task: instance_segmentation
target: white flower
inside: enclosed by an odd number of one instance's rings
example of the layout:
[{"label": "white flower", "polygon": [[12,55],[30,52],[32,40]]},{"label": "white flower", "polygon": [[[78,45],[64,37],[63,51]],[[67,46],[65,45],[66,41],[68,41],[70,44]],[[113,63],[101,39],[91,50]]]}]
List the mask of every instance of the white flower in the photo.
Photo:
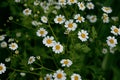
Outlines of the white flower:
[{"label": "white flower", "polygon": [[53,76],[54,80],[66,80],[66,73],[63,72],[65,71],[58,69],[60,70],[55,71],[57,72],[53,74]]},{"label": "white flower", "polygon": [[0,64],[0,74],[5,73],[6,69],[6,68],[5,64],[1,63]]},{"label": "white flower", "polygon": [[71,80],[82,80],[80,75],[75,73],[71,75]]},{"label": "white flower", "polygon": [[102,51],[103,54],[105,54],[109,51],[105,48],[103,48]]},{"label": "white flower", "polygon": [[5,37],[4,35],[0,35],[0,41],[2,41],[6,38]]},{"label": "white flower", "polygon": [[103,12],[102,20],[103,18],[103,23],[109,23],[109,18],[108,14],[104,13]]},{"label": "white flower", "polygon": [[44,80],[54,80],[52,78],[52,74],[46,74],[46,77],[45,75]]},{"label": "white flower", "polygon": [[54,22],[57,23],[61,24],[65,22],[65,17],[61,15],[59,15],[54,18]]},{"label": "white flower", "polygon": [[8,18],[9,20],[13,20],[13,16],[9,16]]},{"label": "white flower", "polygon": [[116,22],[117,21],[119,21],[119,17],[116,17],[115,16],[111,17],[112,20]]},{"label": "white flower", "polygon": [[35,2],[34,0],[34,5],[37,6],[40,4],[40,1],[36,0]]},{"label": "white flower", "polygon": [[111,7],[102,7],[103,12],[107,13],[111,13],[112,11]]},{"label": "white flower", "polygon": [[22,72],[19,74],[23,77],[26,76],[26,73]]},{"label": "white flower", "polygon": [[15,0],[15,2],[19,3],[21,1],[19,0]]},{"label": "white flower", "polygon": [[36,35],[40,37],[44,37],[49,33],[43,28],[39,28],[41,29],[37,30]]},{"label": "white flower", "polygon": [[59,54],[59,53],[63,52],[63,47],[59,42],[54,44],[52,49],[55,53]]},{"label": "white flower", "polygon": [[33,64],[31,63],[35,62],[35,57],[34,56],[30,56],[30,58],[28,60],[28,64]]},{"label": "white flower", "polygon": [[11,58],[9,57],[7,58],[5,58],[5,62],[10,62],[11,60]]},{"label": "white flower", "polygon": [[90,9],[94,9],[94,4],[92,2],[88,2],[86,5],[86,6],[90,11]]},{"label": "white flower", "polygon": [[108,48],[110,49],[110,53],[114,54],[115,53],[115,49],[112,47]]},{"label": "white flower", "polygon": [[66,0],[58,0],[58,4],[61,5],[66,5]]},{"label": "white flower", "polygon": [[95,23],[97,20],[97,16],[95,15],[88,15],[87,17],[91,23]]},{"label": "white flower", "polygon": [[23,14],[27,16],[30,15],[31,15],[32,9],[31,11],[28,7],[27,9],[23,10]]},{"label": "white flower", "polygon": [[77,27],[77,24],[73,22],[73,20],[71,18],[70,20],[65,22],[65,26],[67,29],[67,30],[71,31],[75,31]]},{"label": "white flower", "polygon": [[2,48],[6,48],[7,46],[7,42],[4,41],[0,43],[0,45]]},{"label": "white flower", "polygon": [[9,38],[8,41],[9,42],[13,42],[15,40],[13,38]]},{"label": "white flower", "polygon": [[115,35],[120,35],[120,28],[115,27],[117,26],[112,25],[111,29],[111,33],[113,33]]},{"label": "white flower", "polygon": [[38,26],[43,24],[40,22],[38,22],[34,20],[31,22],[33,26]]},{"label": "white flower", "polygon": [[78,2],[76,1],[78,0],[68,0],[67,4],[68,3],[70,5]]},{"label": "white flower", "polygon": [[48,22],[48,18],[46,16],[42,16],[41,19],[41,20],[43,23],[47,23]]},{"label": "white flower", "polygon": [[113,47],[115,47],[117,43],[117,39],[115,39],[114,35],[113,37],[109,36],[108,36],[106,41],[107,41],[108,46]]},{"label": "white flower", "polygon": [[79,2],[78,4],[79,10],[80,10],[84,11],[86,7],[85,8],[84,2]]},{"label": "white flower", "polygon": [[82,23],[80,22],[85,22],[85,18],[81,16],[79,15],[81,14],[76,14],[74,17],[75,20],[76,18],[76,22],[77,22]]},{"label": "white flower", "polygon": [[88,36],[88,32],[84,30],[82,30],[78,32],[78,38],[83,42],[88,40],[86,39],[90,38]]},{"label": "white flower", "polygon": [[18,47],[17,43],[11,43],[10,45],[9,43],[9,48],[12,50],[16,50]]},{"label": "white flower", "polygon": [[44,44],[46,45],[44,46],[51,47],[53,46],[55,41],[54,42],[54,37],[53,36],[49,37],[51,36],[46,36],[45,38],[44,36],[43,43]]},{"label": "white flower", "polygon": [[72,65],[72,61],[69,59],[63,59],[59,62],[63,65],[61,66],[65,66],[70,67]]}]

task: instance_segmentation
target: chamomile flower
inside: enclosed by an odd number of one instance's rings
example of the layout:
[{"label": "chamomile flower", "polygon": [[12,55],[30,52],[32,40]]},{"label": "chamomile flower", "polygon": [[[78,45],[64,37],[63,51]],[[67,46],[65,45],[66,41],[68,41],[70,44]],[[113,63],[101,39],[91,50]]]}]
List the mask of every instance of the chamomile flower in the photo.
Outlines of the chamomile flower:
[{"label": "chamomile flower", "polygon": [[35,62],[35,57],[34,56],[30,56],[28,60],[28,64],[33,64],[31,63]]},{"label": "chamomile flower", "polygon": [[62,52],[63,52],[63,46],[58,42],[59,43],[54,43],[53,47],[52,48],[53,51],[58,54]]},{"label": "chamomile flower", "polygon": [[68,3],[70,5],[78,2],[76,1],[78,0],[68,0],[67,4]]},{"label": "chamomile flower", "polygon": [[61,15],[59,15],[55,17],[54,20],[55,23],[61,24],[65,22],[65,17]]},{"label": "chamomile flower", "polygon": [[73,20],[71,18],[70,20],[65,22],[65,26],[67,29],[67,30],[71,31],[75,31],[77,27],[77,24],[73,22]]},{"label": "chamomile flower", "polygon": [[91,23],[95,23],[97,20],[97,16],[95,15],[89,15],[88,18]]},{"label": "chamomile flower", "polygon": [[79,10],[80,10],[84,11],[86,7],[85,8],[84,2],[79,2],[78,4]]},{"label": "chamomile flower", "polygon": [[2,41],[6,38],[5,37],[4,35],[0,35],[0,41]]},{"label": "chamomile flower", "polygon": [[49,37],[51,36],[46,36],[45,38],[44,36],[43,43],[44,44],[46,45],[44,46],[51,47],[55,44],[53,43],[55,43],[54,38],[53,36]]},{"label": "chamomile flower", "polygon": [[86,5],[86,6],[90,11],[90,9],[94,9],[94,4],[92,2],[88,2]]},{"label": "chamomile flower", "polygon": [[111,7],[102,7],[103,12],[107,13],[111,13],[112,11]]},{"label": "chamomile flower", "polygon": [[71,75],[71,80],[82,80],[80,75],[75,73]]},{"label": "chamomile flower", "polygon": [[82,30],[78,32],[78,38],[83,42],[88,40],[86,39],[90,38],[88,36],[88,32],[84,30]]},{"label": "chamomile flower", "polygon": [[69,59],[62,59],[60,62],[64,68],[64,66],[70,67],[72,65],[72,61]]},{"label": "chamomile flower", "polygon": [[48,18],[46,16],[42,16],[41,19],[41,20],[43,23],[47,23],[48,22]]},{"label": "chamomile flower", "polygon": [[7,42],[4,41],[0,43],[0,45],[2,48],[6,48],[7,46]]},{"label": "chamomile flower", "polygon": [[81,14],[77,14],[74,16],[74,19],[76,19],[76,23],[77,22],[82,23],[80,22],[85,22],[85,18],[80,15]]},{"label": "chamomile flower", "polygon": [[36,35],[40,37],[44,37],[49,33],[43,28],[39,28],[41,29],[37,30]]},{"label": "chamomile flower", "polygon": [[58,0],[58,4],[61,5],[66,5],[66,0]]},{"label": "chamomile flower", "polygon": [[26,10],[23,10],[23,14],[27,16],[31,15],[32,12],[33,11],[28,8],[24,9]]},{"label": "chamomile flower", "polygon": [[35,2],[34,0],[34,5],[37,6],[40,4],[40,1],[36,0]]},{"label": "chamomile flower", "polygon": [[103,12],[102,20],[103,18],[103,23],[109,23],[109,18],[108,14],[104,13]]},{"label": "chamomile flower", "polygon": [[6,68],[5,64],[1,63],[0,64],[0,74],[5,73],[6,69]]},{"label": "chamomile flower", "polygon": [[45,75],[44,80],[54,80],[52,78],[52,74],[46,74],[46,77]]},{"label": "chamomile flower", "polygon": [[64,73],[64,71],[59,69],[59,70],[56,71],[53,75],[54,80],[66,80],[66,73]]},{"label": "chamomile flower", "polygon": [[17,43],[13,42],[14,43],[9,44],[9,48],[12,50],[16,50],[18,47]]},{"label": "chamomile flower", "polygon": [[113,33],[115,35],[120,35],[120,28],[115,27],[117,26],[112,25],[111,29],[111,33]]},{"label": "chamomile flower", "polygon": [[112,47],[116,47],[116,44],[119,44],[117,43],[117,39],[115,39],[114,35],[113,37],[109,36],[108,36],[106,41],[108,45],[108,46]]}]

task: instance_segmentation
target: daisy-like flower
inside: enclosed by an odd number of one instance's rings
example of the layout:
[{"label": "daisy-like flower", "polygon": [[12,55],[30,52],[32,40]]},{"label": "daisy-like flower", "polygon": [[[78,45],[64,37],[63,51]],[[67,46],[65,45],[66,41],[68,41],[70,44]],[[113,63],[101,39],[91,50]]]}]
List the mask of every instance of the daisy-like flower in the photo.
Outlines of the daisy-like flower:
[{"label": "daisy-like flower", "polygon": [[23,10],[23,14],[27,16],[31,15],[32,9],[31,11],[28,7],[27,9]]},{"label": "daisy-like flower", "polygon": [[41,29],[37,30],[36,35],[40,37],[44,37],[49,33],[43,28],[39,28]]},{"label": "daisy-like flower", "polygon": [[103,54],[106,54],[108,52],[107,48],[103,48],[102,51]]},{"label": "daisy-like flower", "polygon": [[16,50],[18,47],[17,43],[14,42],[14,43],[9,44],[9,48],[12,50]]},{"label": "daisy-like flower", "polygon": [[58,4],[61,5],[66,5],[66,0],[58,0]]},{"label": "daisy-like flower", "polygon": [[80,75],[75,73],[71,75],[71,80],[82,80]]},{"label": "daisy-like flower", "polygon": [[53,36],[49,37],[51,36],[46,36],[45,38],[44,36],[43,43],[44,44],[46,45],[44,46],[51,47],[55,44],[53,43],[55,43],[54,38]]},{"label": "daisy-like flower", "polygon": [[97,16],[95,15],[88,15],[87,17],[91,23],[95,23],[97,20]]},{"label": "daisy-like flower", "polygon": [[35,62],[35,57],[34,56],[30,56],[28,60],[28,64],[33,64],[31,63]]},{"label": "daisy-like flower", "polygon": [[92,2],[88,2],[86,5],[86,6],[90,11],[90,9],[94,9],[94,4]]},{"label": "daisy-like flower", "polygon": [[82,30],[78,32],[78,38],[83,42],[88,40],[86,39],[90,38],[88,36],[88,32],[84,30]]},{"label": "daisy-like flower", "polygon": [[111,7],[102,7],[103,12],[107,13],[111,13],[112,11]]},{"label": "daisy-like flower", "polygon": [[0,35],[0,41],[2,41],[6,38],[5,37],[4,35]]},{"label": "daisy-like flower", "polygon": [[119,21],[119,17],[116,17],[114,16],[110,18],[112,19],[112,20],[116,22]]},{"label": "daisy-like flower", "polygon": [[37,6],[40,4],[40,1],[36,0],[35,2],[34,0],[34,5]]},{"label": "daisy-like flower", "polygon": [[80,22],[85,22],[85,18],[81,16],[79,15],[81,14],[76,14],[74,17],[75,20],[76,18],[76,22],[77,22],[82,23]]},{"label": "daisy-like flower", "polygon": [[77,24],[73,22],[73,20],[71,18],[70,20],[65,22],[65,26],[67,29],[67,30],[71,31],[75,31],[77,27]]},{"label": "daisy-like flower", "polygon": [[41,20],[43,23],[47,23],[48,22],[48,18],[46,16],[42,16],[41,19]]},{"label": "daisy-like flower", "polygon": [[114,47],[116,47],[117,41],[118,40],[114,38],[116,37],[112,36],[114,37],[108,36],[106,41],[108,45],[109,46],[113,48]]},{"label": "daisy-like flower", "polygon": [[54,80],[66,80],[66,73],[63,72],[65,71],[58,69],[60,70],[55,71],[57,72],[53,74],[53,76]]},{"label": "daisy-like flower", "polygon": [[70,5],[78,2],[76,1],[78,0],[68,0],[67,4],[68,3]]},{"label": "daisy-like flower", "polygon": [[52,74],[46,74],[46,77],[45,75],[44,80],[54,80],[52,78]]},{"label": "daisy-like flower", "polygon": [[52,48],[53,51],[58,54],[62,52],[63,52],[63,46],[58,42],[59,43],[55,43]]},{"label": "daisy-like flower", "polygon": [[61,15],[59,15],[54,18],[54,22],[57,23],[61,24],[65,22],[65,17]]},{"label": "daisy-like flower", "polygon": [[7,46],[7,42],[3,41],[3,43],[2,41],[0,45],[2,48],[6,48]]},{"label": "daisy-like flower", "polygon": [[111,29],[111,33],[113,33],[115,35],[120,35],[120,28],[115,27],[117,26],[112,25]]},{"label": "daisy-like flower", "polygon": [[60,62],[64,68],[64,66],[70,67],[72,65],[72,61],[69,59],[62,59]]},{"label": "daisy-like flower", "polygon": [[6,68],[5,64],[1,63],[0,64],[0,74],[5,73],[6,69]]},{"label": "daisy-like flower", "polygon": [[102,20],[103,18],[103,23],[109,23],[109,18],[108,14],[104,13],[103,12]]},{"label": "daisy-like flower", "polygon": [[84,11],[86,7],[85,8],[84,2],[79,2],[78,4],[79,10],[80,10]]}]

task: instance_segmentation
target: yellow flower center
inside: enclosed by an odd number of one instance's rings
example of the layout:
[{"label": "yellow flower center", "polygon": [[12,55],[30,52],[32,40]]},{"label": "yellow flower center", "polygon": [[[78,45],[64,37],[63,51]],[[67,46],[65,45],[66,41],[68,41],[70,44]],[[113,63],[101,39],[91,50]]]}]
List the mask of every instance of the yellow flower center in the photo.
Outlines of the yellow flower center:
[{"label": "yellow flower center", "polygon": [[69,63],[68,60],[65,60],[64,63],[65,64],[67,65]]},{"label": "yellow flower center", "polygon": [[83,32],[81,35],[82,38],[86,38],[86,36]]},{"label": "yellow flower center", "polygon": [[59,22],[63,21],[61,20],[63,19],[59,17],[57,20]]},{"label": "yellow flower center", "polygon": [[115,28],[114,31],[116,33],[118,33],[118,28]]},{"label": "yellow flower center", "polygon": [[73,1],[75,0],[70,0],[71,3],[75,2]]},{"label": "yellow flower center", "polygon": [[3,66],[0,66],[0,71],[3,70]]},{"label": "yellow flower center", "polygon": [[64,0],[60,0],[60,3],[64,3],[65,1]]},{"label": "yellow flower center", "polygon": [[114,44],[114,40],[112,39],[111,39],[108,41],[112,44]]},{"label": "yellow flower center", "polygon": [[46,80],[50,80],[50,77],[47,77]]},{"label": "yellow flower center", "polygon": [[57,76],[58,79],[60,79],[64,76],[60,73],[58,73]]},{"label": "yellow flower center", "polygon": [[82,18],[80,17],[77,18],[79,19],[77,20],[82,21]]},{"label": "yellow flower center", "polygon": [[105,8],[106,11],[110,10],[110,8]]},{"label": "yellow flower center", "polygon": [[55,47],[57,51],[58,50],[60,49],[60,45],[56,45]]},{"label": "yellow flower center", "polygon": [[11,45],[12,48],[15,48],[15,45]]},{"label": "yellow flower center", "polygon": [[80,7],[83,8],[84,7],[83,4],[80,4]]},{"label": "yellow flower center", "polygon": [[68,26],[70,28],[74,27],[73,26],[73,23],[69,23]]},{"label": "yellow flower center", "polygon": [[29,13],[29,10],[27,9],[26,8],[25,13]]},{"label": "yellow flower center", "polygon": [[33,58],[30,58],[29,61],[32,62],[33,60]]},{"label": "yellow flower center", "polygon": [[43,29],[41,32],[40,30],[40,34],[43,35],[44,33]]},{"label": "yellow flower center", "polygon": [[76,76],[75,75],[74,80],[79,80],[78,76]]},{"label": "yellow flower center", "polygon": [[46,42],[48,43],[46,44],[51,44],[52,42],[51,38],[50,40],[49,38]]}]

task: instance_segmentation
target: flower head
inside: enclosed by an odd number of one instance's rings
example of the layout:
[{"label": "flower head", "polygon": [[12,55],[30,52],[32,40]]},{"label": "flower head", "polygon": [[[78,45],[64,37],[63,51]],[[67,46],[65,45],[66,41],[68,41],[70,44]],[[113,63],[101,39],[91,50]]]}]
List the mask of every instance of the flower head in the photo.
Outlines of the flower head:
[{"label": "flower head", "polygon": [[108,46],[113,47],[115,47],[117,43],[117,39],[115,39],[114,35],[113,37],[109,36],[108,36],[106,41],[107,41]]},{"label": "flower head", "polygon": [[80,10],[84,11],[86,7],[85,8],[84,2],[79,2],[78,4],[79,10]]},{"label": "flower head", "polygon": [[112,26],[111,29],[111,33],[113,33],[115,35],[120,35],[120,28],[115,27],[117,26]]},{"label": "flower head", "polygon": [[111,7],[102,7],[103,12],[107,13],[111,13],[112,11]]},{"label": "flower head", "polygon": [[53,74],[54,80],[66,80],[66,73],[63,72],[65,71],[58,69],[60,70],[58,70]]},{"label": "flower head", "polygon": [[14,42],[14,43],[9,44],[9,48],[12,50],[16,50],[18,47],[17,43]]},{"label": "flower head", "polygon": [[48,22],[48,18],[46,16],[42,16],[41,19],[41,20],[43,23],[47,23]]},{"label": "flower head", "polygon": [[78,37],[82,42],[87,41],[88,37],[89,39],[87,31],[83,30],[82,30],[78,32]]},{"label": "flower head", "polygon": [[39,28],[41,29],[37,30],[36,35],[40,37],[44,37],[49,33],[43,28]]},{"label": "flower head", "polygon": [[77,22],[82,23],[80,22],[85,22],[85,18],[81,16],[79,15],[81,14],[76,14],[74,17],[75,20],[76,18],[76,22]]},{"label": "flower head", "polygon": [[102,20],[103,18],[103,23],[109,23],[109,18],[108,14],[104,13],[103,12]]},{"label": "flower head", "polygon": [[34,56],[30,56],[28,60],[28,64],[32,64],[35,60],[35,57]]},{"label": "flower head", "polygon": [[61,15],[59,15],[55,17],[54,22],[57,23],[61,24],[65,22],[65,17]]},{"label": "flower head", "polygon": [[59,54],[59,53],[63,52],[63,47],[59,42],[54,44],[52,49],[55,53]]},{"label": "flower head", "polygon": [[45,75],[44,80],[54,80],[52,78],[52,74],[46,74],[46,77]]},{"label": "flower head", "polygon": [[76,1],[78,0],[68,0],[67,4],[68,3],[70,5],[78,2]]},{"label": "flower head", "polygon": [[28,7],[27,9],[23,10],[23,14],[27,16],[30,15],[31,15],[32,9],[31,11]]},{"label": "flower head", "polygon": [[71,75],[71,80],[82,80],[80,75],[75,73]]},{"label": "flower head", "polygon": [[70,67],[72,65],[72,61],[69,59],[63,59],[59,62],[63,65],[61,66],[65,66]]},{"label": "flower head", "polygon": [[5,73],[6,69],[6,68],[5,64],[1,63],[0,64],[0,74]]},{"label": "flower head", "polygon": [[51,36],[46,36],[45,38],[44,36],[43,43],[44,44],[46,45],[44,46],[51,47],[53,46],[55,41],[54,42],[54,37],[53,36],[49,37]]},{"label": "flower head", "polygon": [[86,5],[86,6],[90,11],[90,9],[94,9],[94,4],[92,2],[88,2]]}]

